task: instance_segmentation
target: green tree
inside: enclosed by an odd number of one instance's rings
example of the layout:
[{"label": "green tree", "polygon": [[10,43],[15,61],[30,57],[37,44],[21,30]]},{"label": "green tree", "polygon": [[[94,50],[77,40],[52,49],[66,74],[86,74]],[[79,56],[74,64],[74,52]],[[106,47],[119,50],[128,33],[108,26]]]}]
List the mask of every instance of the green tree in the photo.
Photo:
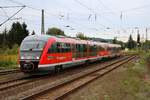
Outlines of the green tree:
[{"label": "green tree", "polygon": [[117,37],[114,37],[114,39],[112,41],[113,44],[117,44]]},{"label": "green tree", "polygon": [[82,39],[83,40],[87,40],[89,38],[82,33],[77,33],[76,37]]},{"label": "green tree", "polygon": [[66,36],[64,32],[64,31],[61,30],[61,29],[54,27],[53,28],[49,28],[46,33],[47,34],[57,36],[55,35],[59,35]]},{"label": "green tree", "polygon": [[3,44],[6,44],[7,40],[6,42],[6,38],[7,32],[8,34],[6,27],[3,32]]},{"label": "green tree", "polygon": [[27,29],[27,25],[25,23],[21,24],[18,22],[14,23],[13,23],[10,30],[9,31],[7,37],[8,44],[10,48],[15,44],[21,45],[20,44],[25,37],[28,36],[29,32]]},{"label": "green tree", "polygon": [[7,30],[6,27],[2,33],[0,33],[0,44],[1,46],[6,45],[6,38]]},{"label": "green tree", "polygon": [[131,34],[129,37],[129,39],[127,43],[127,47],[130,49],[132,49],[136,47],[136,43],[133,39]]},{"label": "green tree", "polygon": [[137,44],[140,48],[141,45],[140,40],[140,34],[138,34],[137,37]]},{"label": "green tree", "polygon": [[21,36],[20,44],[24,38],[29,35],[29,30],[28,32],[27,25],[26,26],[25,21],[22,25],[22,29],[23,33],[20,33],[22,37]]},{"label": "green tree", "polygon": [[0,45],[1,47],[3,43],[3,39],[4,37],[2,33],[0,33]]}]

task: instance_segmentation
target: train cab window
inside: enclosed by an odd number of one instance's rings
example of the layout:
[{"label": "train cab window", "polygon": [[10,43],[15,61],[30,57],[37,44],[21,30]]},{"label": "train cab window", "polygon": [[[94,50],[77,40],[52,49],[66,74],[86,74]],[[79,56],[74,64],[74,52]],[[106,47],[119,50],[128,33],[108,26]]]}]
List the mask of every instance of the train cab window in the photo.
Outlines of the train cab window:
[{"label": "train cab window", "polygon": [[22,43],[20,49],[21,50],[32,50],[30,49],[35,50],[43,50],[45,43],[44,41],[26,41]]}]

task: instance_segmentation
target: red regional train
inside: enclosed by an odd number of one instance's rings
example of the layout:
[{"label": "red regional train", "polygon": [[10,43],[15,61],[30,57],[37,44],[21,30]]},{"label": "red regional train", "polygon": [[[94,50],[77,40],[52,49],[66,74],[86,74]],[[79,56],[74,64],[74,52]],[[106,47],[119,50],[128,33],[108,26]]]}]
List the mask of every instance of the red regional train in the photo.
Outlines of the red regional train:
[{"label": "red regional train", "polygon": [[119,56],[120,54],[121,46],[116,44],[104,43],[100,42],[96,42],[88,40],[83,40],[65,37],[58,37],[47,35],[30,35],[32,36],[28,36],[22,41],[19,52],[19,63],[21,71],[28,73],[39,71],[44,71],[53,70],[58,71],[65,67],[66,66],[72,66],[95,61],[102,59],[104,57],[112,57]]}]

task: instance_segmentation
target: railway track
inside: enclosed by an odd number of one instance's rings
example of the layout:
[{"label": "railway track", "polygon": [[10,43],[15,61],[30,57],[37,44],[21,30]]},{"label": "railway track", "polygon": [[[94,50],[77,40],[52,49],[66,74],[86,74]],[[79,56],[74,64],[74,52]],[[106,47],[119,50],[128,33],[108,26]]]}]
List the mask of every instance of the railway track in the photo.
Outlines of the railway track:
[{"label": "railway track", "polygon": [[[93,74],[98,70],[102,70],[106,68],[115,64],[117,64],[117,62],[123,61],[128,58],[126,57],[122,58],[120,58],[116,60],[111,60],[113,61],[106,62],[99,64],[98,64],[94,67],[93,65],[93,68],[89,68],[89,69],[76,74],[77,73],[70,75],[65,75],[67,76],[62,78],[56,77],[55,79],[55,75],[51,77],[47,76],[41,77],[34,79],[23,79],[15,81],[10,82],[5,84],[0,84],[0,95],[3,95],[3,91],[5,95],[5,93],[8,93],[8,97],[6,98],[0,98],[4,100],[6,99],[8,100],[8,99],[12,100],[13,99],[38,99],[36,98],[34,98],[38,95],[40,95],[41,97],[38,98],[43,98],[41,94],[45,93],[44,94],[48,92],[53,91],[52,95],[54,92],[56,88],[57,91],[59,86],[60,87],[67,85],[66,84],[74,82],[74,81],[85,77],[89,74],[89,75],[93,73],[92,77],[94,78],[95,77],[99,75],[99,73],[97,74]],[[13,94],[15,95],[9,95],[9,92],[15,91],[21,88],[22,90],[24,87],[24,91],[20,91],[20,90],[16,93]],[[34,84],[43,84],[38,86],[32,87],[35,85],[31,86],[26,84],[31,84],[32,84],[37,81],[38,82]],[[58,97],[59,96],[54,95],[52,99],[58,99],[54,97]],[[29,87],[29,86],[33,88],[25,90],[27,88],[25,87]],[[42,82],[44,79],[46,83],[42,83]],[[52,81],[48,83],[48,80],[50,80]],[[72,70],[71,73],[73,73]],[[61,73],[60,76],[62,76]],[[51,98],[47,99],[49,100]],[[24,85],[28,85],[26,86]]]},{"label": "railway track", "polygon": [[42,100],[40,99],[49,100],[59,100],[68,95],[74,91],[93,81],[100,77],[101,77],[106,74],[117,68],[122,65],[126,63],[132,59],[136,57],[134,56],[126,58],[120,60],[119,62],[117,61],[103,67],[104,68],[99,68],[91,71],[87,71],[87,72],[81,75],[81,73],[79,76],[79,74],[68,79],[64,80],[60,83],[56,85],[55,83],[55,85],[48,88],[45,89],[47,90],[39,91],[38,92],[31,95],[29,95],[23,98],[24,100],[31,99]]},{"label": "railway track", "polygon": [[38,79],[36,78],[34,79],[30,77],[23,77],[25,78],[17,79],[12,81],[6,82],[1,83],[0,86],[0,91],[4,91],[4,90],[16,87],[21,85],[26,84],[30,82],[33,82],[39,79],[38,77]]},{"label": "railway track", "polygon": [[[1,85],[9,83],[14,82],[18,80],[20,80],[29,76],[23,74],[19,69],[13,69],[11,70],[1,70],[0,73],[0,85]],[[1,86],[0,89],[1,91]],[[14,77],[13,78],[13,76],[14,76]]]},{"label": "railway track", "polygon": [[20,72],[20,70],[18,69],[14,69],[10,70],[0,70],[0,75],[7,75],[8,74]]},{"label": "railway track", "polygon": [[[27,84],[25,83],[33,82],[37,80],[42,79],[40,78],[32,79],[32,76],[24,75],[24,74],[20,72],[20,74],[18,75],[11,75],[9,78],[5,77],[4,76],[4,80],[2,79],[0,79],[0,91],[1,91],[11,88],[16,87],[20,85]],[[49,78],[49,76],[45,76],[41,78],[45,79],[43,78]],[[12,78],[12,76],[20,76],[18,77]],[[5,76],[7,76],[6,74]]]},{"label": "railway track", "polygon": [[1,75],[0,78],[0,85],[9,83],[19,80],[29,77],[29,75],[25,75],[25,74],[19,71],[19,72],[10,73],[5,75]]},{"label": "railway track", "polygon": [[[110,63],[106,63],[106,64],[99,66],[96,67],[88,70],[86,70],[80,73],[75,74],[71,76],[69,76],[65,78],[58,80],[54,82],[50,83],[44,85],[33,89],[29,91],[27,91],[19,95],[15,98],[24,99],[38,99],[34,97],[38,97],[43,95],[41,94],[46,94],[47,92],[54,95],[48,96],[52,98],[47,98],[49,99],[58,99],[56,98],[61,97],[57,95],[59,94],[60,95],[60,94],[64,93],[65,96],[68,92],[66,94],[64,91],[58,94],[59,87],[65,86],[72,83],[73,83],[79,79],[83,78],[84,80],[84,77],[87,77],[92,74],[92,78],[97,79],[93,77],[99,77],[99,75],[102,75],[96,71],[100,71],[101,73],[102,69],[104,72],[104,70],[106,71],[105,67],[106,68],[110,68],[110,66],[115,66],[116,68],[116,63],[117,65],[119,61],[120,62],[118,66],[118,67],[123,64],[130,60],[131,59],[135,57],[127,58],[129,57],[124,57],[126,58],[122,58],[118,60],[114,61]],[[91,81],[86,82],[86,81],[84,81],[83,82],[85,82],[85,85],[86,84]],[[79,81],[79,83],[82,82],[83,81],[81,81]],[[114,67],[111,71],[114,69],[115,69]],[[72,86],[70,87],[74,87],[76,86]],[[66,87],[64,88],[65,91]],[[63,90],[63,89],[61,89],[59,90]],[[61,96],[64,97],[63,96],[62,94]],[[94,74],[95,73],[97,74]]]}]

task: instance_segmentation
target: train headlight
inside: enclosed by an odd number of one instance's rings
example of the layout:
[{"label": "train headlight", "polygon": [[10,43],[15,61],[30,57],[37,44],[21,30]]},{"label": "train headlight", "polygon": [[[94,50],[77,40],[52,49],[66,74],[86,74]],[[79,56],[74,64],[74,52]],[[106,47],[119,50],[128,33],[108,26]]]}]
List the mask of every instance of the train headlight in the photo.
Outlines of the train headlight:
[{"label": "train headlight", "polygon": [[39,59],[39,57],[36,57],[36,59]]},{"label": "train headlight", "polygon": [[21,56],[21,59],[25,59],[25,57],[23,56]]}]

